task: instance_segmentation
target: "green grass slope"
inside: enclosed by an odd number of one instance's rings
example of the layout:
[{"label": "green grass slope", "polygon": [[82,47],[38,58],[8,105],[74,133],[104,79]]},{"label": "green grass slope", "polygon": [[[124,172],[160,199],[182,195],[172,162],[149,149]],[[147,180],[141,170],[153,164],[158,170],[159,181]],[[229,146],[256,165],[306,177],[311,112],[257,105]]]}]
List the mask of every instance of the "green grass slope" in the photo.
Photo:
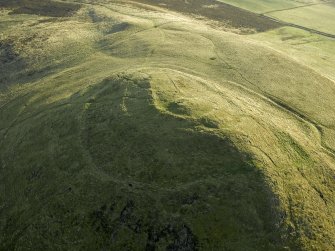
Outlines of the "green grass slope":
[{"label": "green grass slope", "polygon": [[309,6],[320,5],[329,2],[333,1],[331,0],[327,1],[321,0],[255,0],[257,1],[249,0],[243,0],[239,1],[235,0],[220,0],[220,2],[222,2],[230,4],[237,7],[251,11],[257,13],[263,13],[279,11],[299,8],[305,6]]},{"label": "green grass slope", "polygon": [[333,0],[306,0],[302,1],[288,0],[244,0],[240,1],[232,0],[220,0],[220,2],[246,10],[252,13],[256,13],[263,17],[269,17],[272,21],[276,21],[282,24],[302,29],[330,37],[334,40],[335,28],[335,4]]},{"label": "green grass slope", "polygon": [[283,27],[278,29],[273,30],[263,33],[251,34],[250,36],[254,39],[258,40],[268,45],[285,54],[288,54],[297,61],[313,69],[323,75],[335,81],[335,73],[332,66],[335,64],[335,55],[333,52],[335,49],[335,39],[330,39],[320,35],[310,33],[299,29],[288,27]]},{"label": "green grass slope", "polygon": [[334,83],[314,70],[248,36],[237,35],[239,26],[228,22],[218,26],[217,20],[188,16],[142,2],[76,1],[80,8],[68,15],[51,16],[46,12],[13,13],[12,5],[1,10],[0,65],[0,233],[0,250],[333,250],[335,235],[335,196],[334,115]]},{"label": "green grass slope", "polygon": [[277,19],[303,26],[331,34],[335,34],[335,3],[327,3],[329,4],[324,4],[302,7],[294,9],[290,9],[283,11],[274,11],[266,14]]}]

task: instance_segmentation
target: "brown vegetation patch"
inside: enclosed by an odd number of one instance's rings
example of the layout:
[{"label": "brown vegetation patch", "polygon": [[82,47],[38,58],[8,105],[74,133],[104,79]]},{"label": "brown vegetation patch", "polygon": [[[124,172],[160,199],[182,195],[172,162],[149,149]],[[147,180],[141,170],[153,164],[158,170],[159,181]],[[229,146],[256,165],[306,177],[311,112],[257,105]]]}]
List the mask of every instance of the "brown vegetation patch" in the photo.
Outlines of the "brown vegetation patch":
[{"label": "brown vegetation patch", "polygon": [[212,20],[225,22],[229,24],[235,28],[244,28],[256,30],[258,32],[262,32],[268,30],[274,29],[282,26],[282,24],[248,11],[223,3],[214,0],[189,0],[185,1],[177,0],[134,0],[134,1],[146,4],[157,6],[184,13],[188,14],[192,14],[203,16]]},{"label": "brown vegetation patch", "polygon": [[62,2],[57,2],[50,0],[43,1],[35,0],[15,0],[13,1],[9,0],[5,0],[0,2],[0,8],[12,8],[13,10],[10,14],[30,14],[46,16],[55,17],[65,17],[70,16],[78,10],[79,10],[80,6],[79,4],[68,3]]}]

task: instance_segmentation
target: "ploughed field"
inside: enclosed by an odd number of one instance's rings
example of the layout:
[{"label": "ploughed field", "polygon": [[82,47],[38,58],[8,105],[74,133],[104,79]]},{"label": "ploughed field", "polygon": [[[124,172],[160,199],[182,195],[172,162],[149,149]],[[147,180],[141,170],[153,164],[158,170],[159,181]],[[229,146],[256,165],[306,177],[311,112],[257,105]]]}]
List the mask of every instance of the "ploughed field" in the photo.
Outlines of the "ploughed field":
[{"label": "ploughed field", "polygon": [[[0,250],[335,250],[335,94],[334,39],[314,32],[286,25],[284,21],[269,18],[264,12],[273,10],[258,0],[259,12],[249,8],[249,1],[241,1],[242,6],[208,0],[166,1],[137,0],[133,1],[104,0],[56,1],[18,1],[0,1]],[[297,4],[288,0],[291,9]]]}]

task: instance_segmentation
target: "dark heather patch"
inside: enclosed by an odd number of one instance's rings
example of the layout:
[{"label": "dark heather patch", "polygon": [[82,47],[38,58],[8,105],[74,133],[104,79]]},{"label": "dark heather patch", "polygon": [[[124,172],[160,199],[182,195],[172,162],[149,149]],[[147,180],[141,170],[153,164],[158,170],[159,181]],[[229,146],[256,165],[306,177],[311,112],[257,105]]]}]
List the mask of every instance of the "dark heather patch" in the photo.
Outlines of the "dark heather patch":
[{"label": "dark heather patch", "polygon": [[71,3],[60,2],[56,2],[51,0],[42,1],[36,0],[18,0],[10,1],[6,0],[0,2],[0,8],[10,8],[14,10],[9,14],[29,14],[45,16],[56,17],[66,17],[71,16],[80,9],[80,5]]},{"label": "dark heather patch", "polygon": [[[138,238],[141,236],[146,236],[145,250],[157,250],[157,248],[164,248],[164,250],[175,251],[189,251],[198,250],[198,243],[197,238],[193,233],[188,225],[186,225],[180,218],[179,220],[165,219],[161,216],[159,211],[152,212],[148,212],[148,215],[140,215],[136,207],[135,202],[129,199],[124,207],[114,210],[118,203],[113,202],[110,207],[107,202],[98,209],[92,212],[90,216],[91,225],[96,232],[103,238],[105,245],[109,245],[108,243],[113,242],[113,237],[118,236],[125,227],[130,233]],[[153,221],[148,219],[153,217]]]},{"label": "dark heather patch", "polygon": [[19,58],[19,54],[16,52],[14,50],[13,46],[12,41],[9,40],[3,41],[0,40],[0,63],[1,65],[8,64],[18,59]]},{"label": "dark heather patch", "polygon": [[[262,32],[284,26],[278,22],[269,19],[263,16],[242,9],[228,4],[223,3],[213,0],[190,0],[186,1],[174,0],[134,0],[137,2],[143,3],[169,9],[175,11],[193,15],[199,15],[210,19],[216,21],[221,21],[230,25],[236,28],[246,28],[255,30],[258,32]],[[210,8],[209,6],[215,6]]]}]

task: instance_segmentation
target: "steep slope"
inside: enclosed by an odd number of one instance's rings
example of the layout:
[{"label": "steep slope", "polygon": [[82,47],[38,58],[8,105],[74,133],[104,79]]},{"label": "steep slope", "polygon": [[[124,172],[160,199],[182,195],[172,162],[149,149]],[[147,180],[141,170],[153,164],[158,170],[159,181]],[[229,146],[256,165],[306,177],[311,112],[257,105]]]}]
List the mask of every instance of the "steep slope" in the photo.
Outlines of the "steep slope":
[{"label": "steep slope", "polygon": [[335,88],[333,82],[290,58],[249,38],[235,34],[237,28],[224,24],[224,31],[210,20],[197,19],[156,7],[132,2],[82,1],[80,9],[68,16],[58,17],[24,14],[10,14],[10,9],[1,10],[2,26],[0,72],[2,72],[0,100],[0,232],[0,250],[87,250],[98,249],[131,250],[334,250],[335,184],[333,132],[334,120],[333,113]]},{"label": "steep slope", "polygon": [[[211,133],[202,127],[202,123],[159,112],[154,106],[148,78],[137,74],[118,74],[61,102],[42,107],[43,112],[32,115],[15,123],[3,142],[2,159],[6,165],[1,176],[2,184],[12,184],[4,190],[10,195],[3,198],[5,205],[3,216],[7,220],[2,227],[2,249],[54,249],[58,246],[67,249],[94,249],[98,248],[152,250],[159,247],[181,250],[193,250],[201,244],[204,249],[223,247],[222,238],[227,239],[223,246],[233,249],[254,246],[263,246],[267,248],[278,245],[273,218],[278,216],[271,210],[271,194],[263,180],[261,173],[249,163],[248,157],[238,152],[236,148],[224,135]],[[16,156],[11,155],[14,147]],[[209,220],[212,224],[204,225]],[[16,172],[12,170],[21,166]]]}]

